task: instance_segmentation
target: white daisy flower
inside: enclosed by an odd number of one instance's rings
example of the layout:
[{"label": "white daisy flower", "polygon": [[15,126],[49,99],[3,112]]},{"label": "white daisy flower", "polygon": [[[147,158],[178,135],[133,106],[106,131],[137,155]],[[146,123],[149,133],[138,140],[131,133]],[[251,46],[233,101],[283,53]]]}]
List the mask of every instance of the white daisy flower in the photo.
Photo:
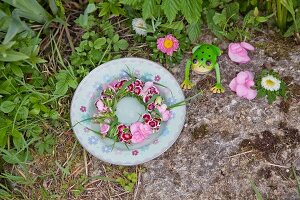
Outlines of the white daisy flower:
[{"label": "white daisy flower", "polygon": [[261,84],[264,89],[271,91],[278,91],[280,89],[280,85],[281,81],[273,76],[272,75],[268,75],[264,77],[263,77],[261,81]]},{"label": "white daisy flower", "polygon": [[136,33],[136,34],[146,36],[147,34],[146,27],[147,29],[146,22],[141,18],[134,18],[132,21],[132,26]]}]

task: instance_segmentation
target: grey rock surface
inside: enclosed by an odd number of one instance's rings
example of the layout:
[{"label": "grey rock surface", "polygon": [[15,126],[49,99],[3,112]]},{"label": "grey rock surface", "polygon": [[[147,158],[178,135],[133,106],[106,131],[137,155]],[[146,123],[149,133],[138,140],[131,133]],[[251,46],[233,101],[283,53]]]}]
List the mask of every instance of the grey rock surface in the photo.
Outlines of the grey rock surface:
[{"label": "grey rock surface", "polygon": [[[249,180],[253,180],[266,199],[284,199],[289,200],[298,199],[295,182],[290,168],[292,164],[300,171],[300,148],[299,143],[300,113],[299,93],[300,73],[300,46],[296,46],[292,41],[279,41],[278,45],[273,38],[267,39],[258,37],[250,42],[256,47],[256,51],[251,54],[252,59],[250,63],[241,65],[233,63],[227,55],[226,49],[219,60],[223,85],[226,91],[222,94],[211,94],[209,89],[214,81],[214,73],[203,76],[192,74],[192,79],[199,89],[204,89],[204,95],[194,100],[188,104],[185,127],[177,141],[166,153],[152,161],[146,163],[147,172],[143,174],[141,186],[139,195],[140,199],[162,199],[166,200],[193,199],[209,200],[214,199],[256,199]],[[281,77],[285,77],[291,90],[291,98],[285,103],[280,99],[269,106],[266,99],[257,99],[250,101],[240,98],[229,89],[229,83],[239,71],[249,70],[257,74],[261,71],[263,67],[271,68],[280,73]],[[183,80],[185,59],[181,64],[171,70],[178,80]],[[195,87],[192,91],[184,91],[187,97],[198,91]],[[211,38],[202,38],[202,41],[211,41]],[[222,44],[221,47],[226,48],[227,44]],[[284,55],[278,52],[286,51]]]}]

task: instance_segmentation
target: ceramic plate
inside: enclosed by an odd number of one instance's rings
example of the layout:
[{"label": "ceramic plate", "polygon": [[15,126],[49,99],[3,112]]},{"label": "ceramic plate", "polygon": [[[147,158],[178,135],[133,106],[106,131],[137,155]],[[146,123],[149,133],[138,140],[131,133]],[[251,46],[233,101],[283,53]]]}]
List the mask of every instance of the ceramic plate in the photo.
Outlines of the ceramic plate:
[{"label": "ceramic plate", "polygon": [[171,105],[184,100],[184,95],[179,85],[174,77],[165,68],[154,62],[145,59],[137,58],[123,58],[114,60],[101,65],[89,73],[80,83],[73,97],[71,107],[71,120],[73,128],[77,138],[83,147],[91,154],[100,159],[109,163],[120,165],[135,165],[143,163],[153,159],[157,157],[171,147],[178,137],[182,130],[185,120],[186,106],[177,107],[171,110],[172,114],[171,119],[162,125],[158,133],[153,134],[142,143],[132,145],[128,145],[129,149],[122,143],[116,143],[113,147],[113,141],[107,137],[103,139],[100,135],[90,130],[99,130],[99,126],[91,121],[85,119],[91,118],[96,111],[94,103],[99,96],[102,90],[102,86],[116,79],[127,77],[126,71],[130,70],[137,77],[144,81],[152,81],[157,82],[165,86],[170,89],[162,87],[158,87],[162,96],[165,100],[167,105]]}]

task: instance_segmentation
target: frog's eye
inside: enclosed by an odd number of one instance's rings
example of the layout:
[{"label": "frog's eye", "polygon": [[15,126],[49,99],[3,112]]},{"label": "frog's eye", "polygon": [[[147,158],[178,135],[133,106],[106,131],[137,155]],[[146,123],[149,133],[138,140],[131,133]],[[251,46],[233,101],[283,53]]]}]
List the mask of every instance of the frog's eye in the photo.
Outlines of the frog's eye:
[{"label": "frog's eye", "polygon": [[209,61],[206,61],[206,65],[209,66],[211,65],[211,61],[207,60]]},{"label": "frog's eye", "polygon": [[193,59],[193,63],[195,64],[199,61],[197,59]]}]

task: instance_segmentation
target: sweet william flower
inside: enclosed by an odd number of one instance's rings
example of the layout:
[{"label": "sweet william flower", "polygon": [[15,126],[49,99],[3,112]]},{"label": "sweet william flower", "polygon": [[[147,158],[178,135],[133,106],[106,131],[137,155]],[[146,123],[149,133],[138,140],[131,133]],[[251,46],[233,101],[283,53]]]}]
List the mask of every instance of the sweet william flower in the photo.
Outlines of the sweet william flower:
[{"label": "sweet william flower", "polygon": [[251,100],[255,98],[258,92],[250,87],[254,86],[254,76],[252,72],[246,71],[241,71],[243,72],[239,72],[235,78],[230,82],[229,86],[232,91],[235,91],[238,96],[246,99]]},{"label": "sweet william flower", "polygon": [[170,34],[166,36],[157,40],[157,48],[162,52],[170,56],[172,56],[173,52],[178,50],[179,47],[179,43],[177,39]]},{"label": "sweet william flower", "polygon": [[231,60],[238,63],[242,63],[241,64],[249,62],[251,60],[248,54],[247,50],[253,51],[254,49],[254,48],[251,44],[244,42],[240,42],[242,43],[230,43],[228,49],[228,54]]}]

